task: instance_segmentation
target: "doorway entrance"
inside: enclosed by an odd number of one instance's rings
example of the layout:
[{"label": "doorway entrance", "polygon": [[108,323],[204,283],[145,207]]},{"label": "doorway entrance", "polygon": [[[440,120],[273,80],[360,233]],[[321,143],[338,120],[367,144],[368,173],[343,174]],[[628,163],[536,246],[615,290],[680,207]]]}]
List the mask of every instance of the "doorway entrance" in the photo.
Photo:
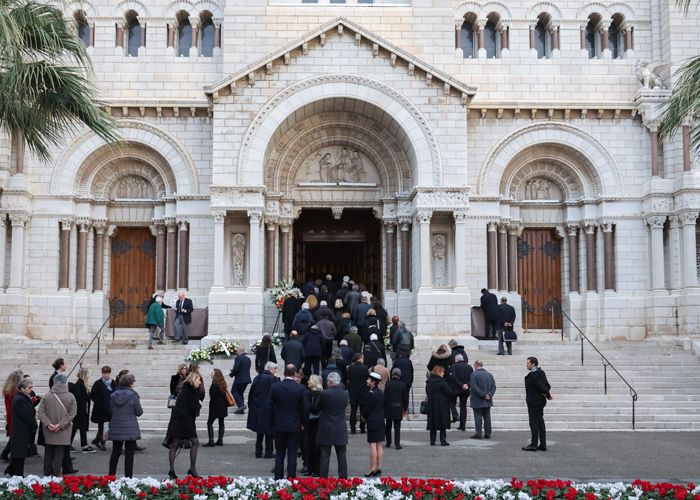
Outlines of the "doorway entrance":
[{"label": "doorway entrance", "polygon": [[310,279],[322,278],[327,274],[331,274],[338,283],[345,274],[357,283],[365,285],[368,291],[376,296],[381,295],[381,241],[380,224],[371,210],[353,209],[344,210],[340,220],[333,219],[331,209],[304,209],[294,225],[294,279],[302,284]]},{"label": "doorway entrance", "polygon": [[522,299],[522,320],[524,329],[549,329],[554,330],[562,328],[561,305],[562,296],[561,273],[561,242],[556,236],[555,229],[549,228],[531,228],[524,230],[521,237],[518,241],[518,269],[519,293]]},{"label": "doorway entrance", "polygon": [[155,282],[155,265],[156,243],[148,228],[134,227],[120,227],[111,242],[110,294],[109,298],[111,317],[110,326],[118,328],[139,328],[143,327],[149,301],[153,293]]}]

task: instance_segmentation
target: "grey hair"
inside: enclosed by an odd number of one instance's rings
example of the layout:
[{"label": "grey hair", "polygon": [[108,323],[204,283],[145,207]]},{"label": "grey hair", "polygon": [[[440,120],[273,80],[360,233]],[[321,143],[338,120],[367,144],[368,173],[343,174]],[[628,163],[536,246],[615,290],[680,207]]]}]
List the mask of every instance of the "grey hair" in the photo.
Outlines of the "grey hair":
[{"label": "grey hair", "polygon": [[54,384],[57,385],[63,385],[67,384],[68,378],[64,375],[59,374],[55,376],[54,380]]},{"label": "grey hair", "polygon": [[23,389],[29,387],[33,387],[33,383],[31,379],[22,379],[19,383],[18,387],[19,389]]},{"label": "grey hair", "polygon": [[400,368],[394,368],[391,370],[391,374],[392,378],[401,378],[402,373]]},{"label": "grey hair", "polygon": [[455,354],[455,362],[461,362],[465,360],[461,354],[457,354],[456,356]]},{"label": "grey hair", "polygon": [[119,386],[122,387],[132,387],[135,381],[135,376],[130,372],[123,375],[119,378]]},{"label": "grey hair", "polygon": [[483,361],[479,360],[477,360],[474,362],[474,366],[479,367],[483,367]]},{"label": "grey hair", "polygon": [[278,367],[277,363],[270,361],[266,363],[264,367],[264,370],[269,371],[274,369],[275,371]]},{"label": "grey hair", "polygon": [[383,358],[379,358],[377,361],[377,365],[386,366],[386,362]]},{"label": "grey hair", "polygon": [[355,326],[353,326],[349,328],[350,332],[351,333],[358,333],[358,328]]},{"label": "grey hair", "polygon": [[327,382],[335,386],[339,385],[341,381],[341,377],[339,373],[338,373],[334,371],[328,374],[327,378]]}]

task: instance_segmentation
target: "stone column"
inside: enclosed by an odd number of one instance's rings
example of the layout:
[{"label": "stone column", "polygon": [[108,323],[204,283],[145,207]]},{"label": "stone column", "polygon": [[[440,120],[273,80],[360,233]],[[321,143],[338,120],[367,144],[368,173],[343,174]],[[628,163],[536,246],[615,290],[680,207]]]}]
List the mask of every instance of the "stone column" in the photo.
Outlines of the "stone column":
[{"label": "stone column", "polygon": [[177,223],[174,221],[169,221],[166,223],[167,229],[167,277],[166,286],[167,290],[174,291],[177,285]]},{"label": "stone column", "polygon": [[696,234],[696,224],[698,216],[698,212],[687,212],[679,214],[679,217],[682,229],[681,276],[681,286],[684,288],[698,286],[697,273],[697,257]]},{"label": "stone column", "polygon": [[586,36],[587,26],[588,20],[580,25],[580,47],[581,51],[586,51],[587,53]]},{"label": "stone column", "polygon": [[289,267],[289,234],[292,227],[291,223],[287,222],[280,222],[280,259],[282,279],[286,280],[290,278]]},{"label": "stone column", "polygon": [[417,213],[416,220],[419,224],[420,274],[420,279],[419,288],[430,288],[432,285],[432,257],[430,239],[430,221],[433,213],[429,211],[422,211]]},{"label": "stone column", "polygon": [[123,24],[117,24],[116,26],[115,47],[116,48],[123,48],[124,46],[124,28]]},{"label": "stone column", "polygon": [[509,48],[508,25],[502,22],[499,25],[499,29],[501,48],[501,52],[509,52]]},{"label": "stone column", "polygon": [[651,123],[646,126],[650,129],[651,152],[651,170],[652,176],[656,177],[660,175],[659,171],[658,136],[658,123]]},{"label": "stone column", "polygon": [[679,216],[675,215],[671,215],[668,219],[669,223],[668,228],[668,257],[669,267],[670,289],[679,289],[681,286],[681,275],[682,271],[681,266],[681,251],[680,230],[681,226]]},{"label": "stone column", "polygon": [[94,47],[95,35],[95,23],[91,23],[93,24],[90,24],[90,30],[89,43],[89,47]]},{"label": "stone column", "polygon": [[395,261],[396,251],[396,223],[393,221],[386,221],[385,223],[386,239],[386,263],[387,277],[386,290],[396,290],[396,265]]},{"label": "stone column", "polygon": [[76,290],[87,290],[87,254],[88,234],[90,226],[90,223],[86,221],[79,221],[78,224],[79,228],[77,250],[77,262],[76,285]]},{"label": "stone column", "polygon": [[401,265],[401,279],[400,288],[403,290],[408,290],[411,288],[410,271],[410,242],[409,238],[410,222],[402,222],[400,227],[401,229],[401,254],[402,258]]},{"label": "stone column", "polygon": [[60,228],[59,269],[59,290],[68,290],[70,287],[70,246],[73,223],[72,219],[64,219],[60,221]]},{"label": "stone column", "polygon": [[624,51],[625,55],[634,50],[633,44],[632,33],[633,25],[627,21],[626,21],[622,27],[623,39]]},{"label": "stone column", "polygon": [[181,289],[188,289],[189,285],[188,275],[189,261],[189,238],[188,223],[185,221],[178,221],[179,229],[179,250],[178,281],[178,287]]},{"label": "stone column", "polygon": [[568,226],[569,272],[569,291],[579,293],[579,257],[578,234],[578,227],[574,225]]},{"label": "stone column", "polygon": [[145,22],[141,25],[140,36],[140,47],[145,49],[146,45],[146,35],[147,25]]},{"label": "stone column", "polygon": [[16,161],[16,173],[20,174],[24,173],[25,163],[25,140],[24,135],[22,131],[18,131],[15,135],[14,141]]},{"label": "stone column", "polygon": [[604,23],[601,28],[599,32],[600,33],[601,45],[601,53],[604,51],[609,50],[608,45],[608,41],[609,43],[608,37],[609,23]]},{"label": "stone column", "polygon": [[687,172],[691,170],[692,166],[691,160],[690,141],[690,124],[684,123],[682,127],[682,138],[683,160],[683,171]]},{"label": "stone column", "polygon": [[221,48],[221,24],[219,23],[215,23],[215,48]]},{"label": "stone column", "polygon": [[529,22],[529,47],[531,51],[536,49],[535,44],[535,29],[538,21],[534,20]]},{"label": "stone column", "polygon": [[174,48],[174,44],[175,32],[176,30],[174,26],[170,25],[168,25],[167,30],[167,48]]},{"label": "stone column", "polygon": [[104,259],[104,254],[105,234],[107,226],[105,221],[98,221],[92,224],[95,231],[94,246],[93,273],[93,292],[99,292],[103,291]]},{"label": "stone column", "polygon": [[559,40],[559,26],[551,26],[550,28],[551,40],[551,45],[552,51],[557,50],[555,51],[559,51],[560,47]]},{"label": "stone column", "polygon": [[455,23],[455,49],[459,49],[460,47],[460,41],[461,27],[464,21],[462,20],[456,20]]},{"label": "stone column", "polygon": [[507,224],[499,224],[497,234],[497,245],[498,267],[498,289],[503,291],[507,290]]},{"label": "stone column", "polygon": [[24,287],[24,258],[25,260],[24,241],[25,225],[30,219],[29,215],[21,214],[10,214],[9,216],[12,227],[11,243],[10,280],[7,293],[18,292]]},{"label": "stone column", "polygon": [[520,227],[516,225],[512,225],[508,227],[508,292],[517,293],[518,257],[517,241],[520,230]]},{"label": "stone column", "polygon": [[596,254],[595,231],[595,226],[591,224],[585,225],[586,241],[586,248],[587,288],[588,292],[597,292],[597,277]]},{"label": "stone column", "polygon": [[265,273],[266,279],[265,288],[272,288],[275,284],[275,238],[277,230],[277,224],[273,221],[269,221],[266,225],[266,242],[265,246],[266,266]]},{"label": "stone column", "polygon": [[490,222],[487,226],[487,288],[491,290],[497,289],[497,224],[494,222]]},{"label": "stone column", "polygon": [[7,217],[5,213],[0,213],[0,289],[4,288],[5,282],[5,270],[6,244],[7,236],[6,221]]},{"label": "stone column", "polygon": [[259,210],[249,210],[247,213],[249,220],[249,251],[248,255],[249,261],[249,270],[248,283],[250,287],[260,287],[259,267],[260,247],[260,225],[262,217],[262,212]]},{"label": "stone column", "polygon": [[473,26],[477,29],[477,58],[486,58],[487,53],[486,52],[484,41],[484,30],[486,25],[488,21],[487,19],[477,19]]},{"label": "stone column", "polygon": [[[602,228],[603,232],[604,250],[604,282],[605,290],[615,290],[615,257],[613,233],[613,223],[604,223]],[[663,229],[661,229],[659,233],[661,237],[661,258],[660,262],[661,272],[661,286],[663,289],[664,283],[664,272],[663,249]]]},{"label": "stone column", "polygon": [[213,287],[224,288],[224,266],[225,244],[224,228],[226,216],[226,211],[213,212],[214,224],[214,276]]},{"label": "stone column", "polygon": [[[665,277],[663,237],[663,227],[667,216],[652,216],[647,218],[646,222],[649,227],[651,242],[651,289],[656,290],[666,289],[664,281]],[[607,267],[607,237],[604,241],[606,250],[606,269]],[[606,290],[607,288],[607,272],[606,274]]]},{"label": "stone column", "polygon": [[166,286],[166,263],[167,259],[166,248],[166,229],[165,225],[161,223],[156,223],[156,230],[156,290],[165,290]]},{"label": "stone column", "polygon": [[455,288],[467,288],[466,269],[466,213],[462,212],[453,212],[455,232]]},{"label": "stone column", "polygon": [[198,49],[199,27],[199,18],[194,19],[190,18],[190,21],[192,29],[192,48]]}]

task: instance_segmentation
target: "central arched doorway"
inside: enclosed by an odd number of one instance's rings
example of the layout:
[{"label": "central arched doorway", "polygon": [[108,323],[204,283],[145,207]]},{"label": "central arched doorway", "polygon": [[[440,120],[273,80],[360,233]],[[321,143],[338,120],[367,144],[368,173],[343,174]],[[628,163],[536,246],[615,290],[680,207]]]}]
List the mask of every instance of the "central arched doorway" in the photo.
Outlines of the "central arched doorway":
[{"label": "central arched doorway", "polygon": [[300,216],[294,223],[294,246],[293,261],[294,279],[300,283],[323,277],[330,273],[335,281],[340,281],[345,274],[357,283],[363,285],[374,295],[381,295],[381,239],[380,226],[371,209],[353,209],[343,210],[342,215],[339,219],[335,219],[330,209],[303,209]]}]

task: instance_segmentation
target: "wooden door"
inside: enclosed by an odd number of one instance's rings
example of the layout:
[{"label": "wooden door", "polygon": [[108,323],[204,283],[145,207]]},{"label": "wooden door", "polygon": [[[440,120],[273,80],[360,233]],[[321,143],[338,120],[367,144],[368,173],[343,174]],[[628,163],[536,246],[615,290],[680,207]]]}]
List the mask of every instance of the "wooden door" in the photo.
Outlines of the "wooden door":
[{"label": "wooden door", "polygon": [[545,229],[533,228],[524,230],[522,235],[518,242],[518,269],[519,293],[522,299],[522,315],[523,327],[529,329],[558,329],[562,328],[561,309],[561,246],[554,229]]},{"label": "wooden door", "polygon": [[148,228],[131,228],[121,227],[111,241],[110,309],[113,314],[110,325],[119,328],[132,328],[143,327],[148,303],[153,293],[155,285],[155,265],[156,243]]}]

